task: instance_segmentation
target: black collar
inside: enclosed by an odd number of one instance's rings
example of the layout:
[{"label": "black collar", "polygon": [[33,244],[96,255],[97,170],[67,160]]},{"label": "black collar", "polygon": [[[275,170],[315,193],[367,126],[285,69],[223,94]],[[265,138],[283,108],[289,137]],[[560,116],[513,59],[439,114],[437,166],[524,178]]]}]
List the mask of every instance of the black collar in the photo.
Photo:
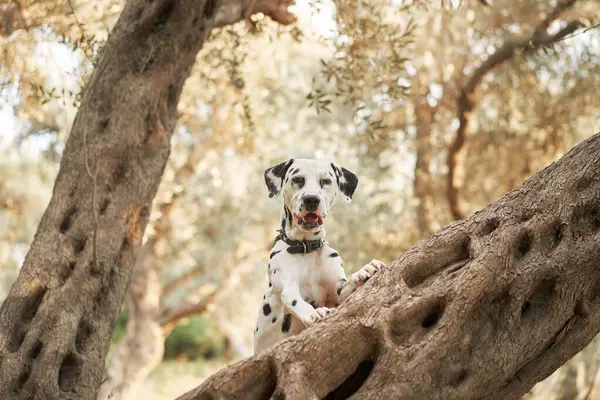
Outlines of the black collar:
[{"label": "black collar", "polygon": [[283,230],[279,230],[279,234],[276,240],[279,239],[283,240],[288,245],[287,252],[291,254],[295,254],[310,253],[319,250],[323,247],[323,240],[319,239],[307,241],[308,240],[293,240],[288,237]]}]

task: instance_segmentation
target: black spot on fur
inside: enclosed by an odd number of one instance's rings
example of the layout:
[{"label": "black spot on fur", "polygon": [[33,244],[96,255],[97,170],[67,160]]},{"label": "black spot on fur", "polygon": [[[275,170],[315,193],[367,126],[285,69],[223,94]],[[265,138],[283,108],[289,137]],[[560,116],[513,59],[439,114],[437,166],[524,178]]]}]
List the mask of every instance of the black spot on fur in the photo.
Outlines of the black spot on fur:
[{"label": "black spot on fur", "polygon": [[339,254],[336,252],[332,253],[328,256],[332,258],[339,257]]},{"label": "black spot on fur", "polygon": [[293,300],[292,302],[292,306],[296,306],[297,302],[297,300]]},{"label": "black spot on fur", "polygon": [[[282,186],[281,182],[283,182],[286,174],[293,161],[295,160],[291,159],[287,161],[267,169],[264,173],[264,177],[269,193],[269,197],[273,197],[279,193]],[[269,173],[270,173],[277,178],[281,178],[279,182],[274,181],[269,177]]]},{"label": "black spot on fur", "polygon": [[271,308],[269,304],[267,303],[263,305],[263,313],[266,317],[267,316],[271,313]]},{"label": "black spot on fur", "polygon": [[332,163],[330,164],[334,172],[336,178],[336,182],[339,187],[339,178],[341,174],[338,168]]},{"label": "black spot on fur", "polygon": [[312,301],[309,303],[314,309],[318,308],[318,304],[314,301]]},{"label": "black spot on fur", "polygon": [[271,253],[269,258],[271,259],[276,255],[282,251],[280,249],[279,251],[275,251]]},{"label": "black spot on fur", "polygon": [[273,282],[269,281],[269,287],[272,287],[272,283]]},{"label": "black spot on fur", "polygon": [[[288,206],[284,206],[284,209],[288,223],[291,225],[293,224],[293,218],[292,214],[287,207]],[[286,226],[283,226],[283,230],[285,227]]]},{"label": "black spot on fur", "polygon": [[348,197],[351,198],[358,184],[358,180],[357,176],[348,170],[342,167],[341,169],[345,182],[343,183],[339,183],[339,187],[341,192]]},{"label": "black spot on fur", "polygon": [[287,333],[289,331],[291,324],[291,314],[284,314],[284,316],[281,330],[282,330],[283,333]]},{"label": "black spot on fur", "polygon": [[275,323],[277,319],[277,317],[273,317],[272,322],[273,323]]}]

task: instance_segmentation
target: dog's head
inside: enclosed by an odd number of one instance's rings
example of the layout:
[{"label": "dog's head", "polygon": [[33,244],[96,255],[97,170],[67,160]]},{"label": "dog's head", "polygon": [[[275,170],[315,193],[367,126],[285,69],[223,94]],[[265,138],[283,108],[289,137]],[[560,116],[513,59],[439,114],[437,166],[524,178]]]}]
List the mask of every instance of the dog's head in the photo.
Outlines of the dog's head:
[{"label": "dog's head", "polygon": [[291,214],[293,224],[307,232],[316,229],[323,224],[329,211],[340,195],[349,203],[358,183],[356,175],[346,169],[328,161],[305,159],[291,159],[267,169],[264,174],[266,184],[269,191],[269,197],[273,197],[282,192],[285,207]]}]

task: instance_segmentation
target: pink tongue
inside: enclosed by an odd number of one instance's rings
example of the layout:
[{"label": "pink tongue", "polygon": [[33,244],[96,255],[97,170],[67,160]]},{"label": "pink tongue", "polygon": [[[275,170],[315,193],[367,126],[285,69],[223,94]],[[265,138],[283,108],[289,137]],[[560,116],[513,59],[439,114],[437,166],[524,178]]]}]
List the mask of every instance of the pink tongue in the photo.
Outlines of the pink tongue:
[{"label": "pink tongue", "polygon": [[312,223],[317,221],[318,219],[318,218],[317,214],[313,213],[308,213],[302,218],[306,221]]}]

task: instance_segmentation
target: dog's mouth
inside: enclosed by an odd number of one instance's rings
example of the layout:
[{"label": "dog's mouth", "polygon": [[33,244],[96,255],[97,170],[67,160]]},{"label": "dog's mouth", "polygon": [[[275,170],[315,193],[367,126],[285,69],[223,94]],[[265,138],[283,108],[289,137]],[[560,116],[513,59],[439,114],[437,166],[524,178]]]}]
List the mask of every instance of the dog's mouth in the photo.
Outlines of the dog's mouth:
[{"label": "dog's mouth", "polygon": [[297,224],[306,230],[314,229],[323,224],[324,218],[318,214],[313,212],[310,212],[301,217],[296,215],[295,214]]}]

